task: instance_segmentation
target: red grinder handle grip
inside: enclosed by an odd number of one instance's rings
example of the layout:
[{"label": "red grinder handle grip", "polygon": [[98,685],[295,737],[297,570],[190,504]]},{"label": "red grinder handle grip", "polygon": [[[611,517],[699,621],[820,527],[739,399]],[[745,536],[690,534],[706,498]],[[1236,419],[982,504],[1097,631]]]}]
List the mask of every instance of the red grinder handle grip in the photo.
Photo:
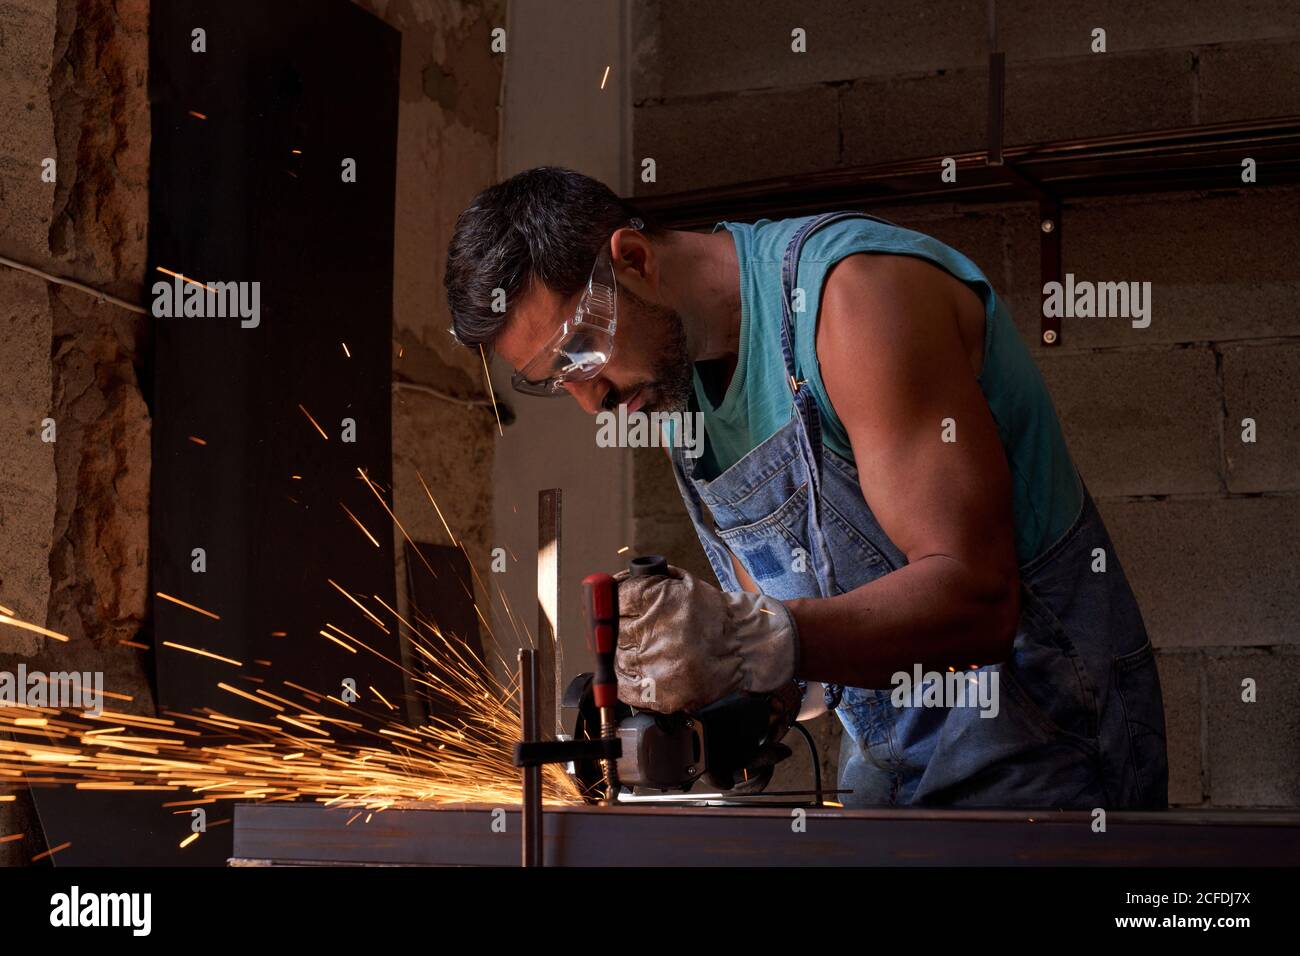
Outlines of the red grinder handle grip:
[{"label": "red grinder handle grip", "polygon": [[597,707],[613,707],[617,701],[617,680],[614,663],[617,640],[618,618],[617,584],[610,574],[598,573],[590,575],[583,580],[583,602],[588,644],[595,654],[595,669],[592,683],[594,700]]}]

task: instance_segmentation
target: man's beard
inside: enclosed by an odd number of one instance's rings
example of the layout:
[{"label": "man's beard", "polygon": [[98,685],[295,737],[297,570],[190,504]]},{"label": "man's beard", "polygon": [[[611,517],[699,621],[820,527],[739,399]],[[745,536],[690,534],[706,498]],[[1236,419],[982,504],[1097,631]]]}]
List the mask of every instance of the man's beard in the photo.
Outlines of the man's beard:
[{"label": "man's beard", "polygon": [[606,396],[606,408],[616,408],[642,390],[654,397],[641,406],[643,411],[686,412],[694,390],[693,373],[683,321],[677,312],[642,300],[624,289],[618,293],[626,298],[635,316],[634,321],[657,329],[662,340],[653,369],[652,378],[619,394]]},{"label": "man's beard", "polygon": [[653,388],[656,395],[650,410],[668,412],[686,412],[694,389],[692,365],[689,358],[684,326],[679,314],[670,310],[662,310],[660,317],[660,327],[666,332],[666,343],[655,366]]}]

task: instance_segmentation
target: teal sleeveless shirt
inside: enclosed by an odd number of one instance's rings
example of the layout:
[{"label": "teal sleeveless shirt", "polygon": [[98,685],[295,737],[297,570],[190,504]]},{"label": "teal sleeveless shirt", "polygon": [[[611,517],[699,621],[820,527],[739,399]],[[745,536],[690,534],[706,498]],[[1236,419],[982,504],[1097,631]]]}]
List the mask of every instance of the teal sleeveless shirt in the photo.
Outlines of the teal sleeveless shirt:
[{"label": "teal sleeveless shirt", "polygon": [[[800,376],[812,389],[823,422],[823,446],[851,462],[853,455],[848,436],[824,388],[816,352],[816,324],[825,277],[838,260],[858,252],[915,255],[945,270],[974,290],[985,306],[986,324],[983,362],[978,381],[996,423],[1011,472],[1017,556],[1022,564],[1040,556],[1068,530],[1084,504],[1082,486],[1071,460],[1048,391],[1007,310],[981,271],[961,253],[924,234],[871,220],[856,217],[829,225],[811,234],[800,256],[796,286],[804,292],[804,308],[795,315],[795,356]],[[700,367],[695,368],[695,392],[692,410],[703,412],[705,444],[700,474],[715,478],[787,423],[793,408],[780,348],[782,254],[796,231],[808,220],[802,219],[760,220],[752,224],[722,222],[714,230],[727,229],[735,242],[740,272],[741,318],[737,366],[719,405],[709,399]]]}]

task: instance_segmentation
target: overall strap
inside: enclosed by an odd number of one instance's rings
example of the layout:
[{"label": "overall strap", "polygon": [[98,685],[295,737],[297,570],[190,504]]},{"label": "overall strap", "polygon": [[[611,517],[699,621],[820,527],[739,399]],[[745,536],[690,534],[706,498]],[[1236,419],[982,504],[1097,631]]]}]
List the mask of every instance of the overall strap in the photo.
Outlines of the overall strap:
[{"label": "overall strap", "polygon": [[806,241],[812,233],[825,226],[848,218],[865,218],[889,225],[894,224],[875,216],[853,211],[840,211],[822,214],[809,220],[800,227],[788,244],[783,257],[781,274],[782,306],[781,348],[789,385],[812,458],[812,481],[817,484],[820,480],[822,439],[820,418],[812,390],[802,386],[797,377],[794,344],[795,339],[792,300],[794,284],[797,277],[799,257]]}]

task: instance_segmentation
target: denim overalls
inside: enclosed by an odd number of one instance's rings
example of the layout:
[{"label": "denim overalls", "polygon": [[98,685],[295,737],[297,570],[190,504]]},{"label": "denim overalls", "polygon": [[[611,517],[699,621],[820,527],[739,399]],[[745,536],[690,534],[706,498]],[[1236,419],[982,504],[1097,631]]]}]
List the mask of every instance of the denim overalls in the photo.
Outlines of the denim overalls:
[{"label": "denim overalls", "polygon": [[[840,784],[844,806],[918,805],[959,807],[1108,808],[1159,808],[1167,805],[1167,771],[1163,706],[1156,664],[1140,613],[1095,505],[1085,488],[1083,506],[1071,529],[1051,548],[1020,568],[1022,609],[1011,659],[968,672],[998,672],[998,711],[990,718],[973,706],[894,706],[890,689],[845,688],[837,712],[845,730],[840,757]],[[679,488],[706,554],[724,590],[741,590],[728,553],[733,553],[763,592],[779,599],[831,596],[853,590],[906,564],[906,558],[880,528],[862,494],[855,465],[822,445],[818,410],[810,389],[800,385],[793,394],[794,412],[786,424],[711,482],[695,476],[696,462],[675,446],[672,457]],[[782,264],[782,353],[792,384],[797,381],[790,297],[804,240],[812,231],[853,213],[831,213],[808,221],[788,244]],[[1105,570],[1098,570],[1097,549],[1104,555]]]}]

